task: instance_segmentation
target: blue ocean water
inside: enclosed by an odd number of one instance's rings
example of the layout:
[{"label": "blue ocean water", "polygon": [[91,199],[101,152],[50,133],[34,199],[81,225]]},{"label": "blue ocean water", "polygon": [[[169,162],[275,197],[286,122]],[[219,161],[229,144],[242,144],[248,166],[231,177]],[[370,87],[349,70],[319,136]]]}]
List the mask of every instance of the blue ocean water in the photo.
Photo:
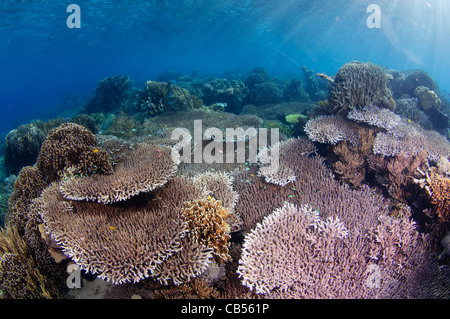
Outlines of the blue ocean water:
[{"label": "blue ocean water", "polygon": [[[446,0],[316,0],[312,1],[302,0],[146,0],[75,0],[67,1],[45,0],[1,0],[0,5],[0,131],[2,135],[20,124],[36,118],[46,118],[78,112],[64,103],[73,95],[85,98],[92,96],[98,81],[106,77],[118,74],[129,76],[139,88],[169,68],[188,75],[195,71],[199,74],[218,75],[225,72],[247,72],[255,67],[264,67],[271,76],[302,76],[301,66],[332,75],[344,64],[352,60],[368,61],[397,70],[421,69],[429,73],[444,93],[450,88],[450,62],[448,58],[450,27],[450,2]],[[381,28],[369,28],[366,21],[370,14],[366,7],[375,3],[381,10]],[[67,20],[71,13],[66,10],[70,4],[77,4],[80,9],[81,28],[68,28]]]}]

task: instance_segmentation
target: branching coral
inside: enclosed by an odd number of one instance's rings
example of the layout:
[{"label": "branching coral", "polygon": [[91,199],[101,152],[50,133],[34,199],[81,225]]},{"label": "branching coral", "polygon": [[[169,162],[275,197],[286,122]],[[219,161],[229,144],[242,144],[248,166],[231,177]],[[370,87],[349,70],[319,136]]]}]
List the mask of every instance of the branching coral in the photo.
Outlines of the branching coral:
[{"label": "branching coral", "polygon": [[184,111],[194,109],[194,100],[188,91],[175,85],[170,82],[166,83],[162,82],[149,81],[145,83],[145,88],[138,93],[138,104],[142,112],[148,112],[151,116],[165,112]]},{"label": "branching coral", "polygon": [[322,143],[333,144],[333,145],[341,141],[349,139],[353,140],[356,134],[356,124],[353,123],[340,116],[331,115],[333,116],[320,116],[310,120],[305,124],[304,130],[310,139],[313,141]]},{"label": "branching coral", "polygon": [[269,215],[246,236],[244,243],[238,272],[243,279],[243,284],[258,293],[300,298],[314,297],[329,298],[333,297],[370,296],[372,292],[364,286],[365,274],[365,265],[360,263],[362,256],[358,249],[362,249],[362,241],[357,235],[358,241],[350,246],[343,244],[348,235],[347,226],[337,219],[329,218],[325,221],[321,219],[318,212],[308,205],[300,206],[286,204]]},{"label": "branching coral", "polygon": [[36,165],[45,178],[51,182],[59,179],[62,174],[64,169],[72,168],[73,173],[78,174],[91,174],[95,172],[111,173],[112,168],[108,160],[108,156],[105,151],[98,148],[95,136],[87,129],[77,124],[71,123],[65,123],[51,130],[42,145]]},{"label": "branching coral", "polygon": [[415,156],[419,153],[424,151],[428,159],[435,161],[439,160],[440,157],[446,157],[450,155],[450,144],[445,137],[434,131],[428,131],[415,124],[402,121],[396,128],[395,130],[389,133],[379,132],[375,139],[373,147],[373,153],[385,156],[396,156],[401,153],[402,153],[408,156]]},{"label": "branching coral", "polygon": [[[293,167],[294,163],[288,160],[296,156],[307,156],[316,152],[314,145],[305,139],[291,139],[283,142],[279,142],[267,148],[261,149],[258,155],[258,160],[260,165],[258,171],[258,176],[264,177],[267,182],[282,186],[284,186],[296,180],[296,176],[294,173],[295,167]],[[281,148],[283,152],[279,152]]]},{"label": "branching coral", "polygon": [[31,203],[33,199],[37,198],[45,187],[49,185],[44,180],[42,175],[39,171],[36,166],[27,166],[21,170],[17,179],[14,184],[14,190],[9,199],[9,210],[5,219],[5,224],[16,227],[23,234],[28,218],[28,207]]},{"label": "branching coral", "polygon": [[419,276],[426,274],[431,260],[426,242],[415,229],[415,224],[405,216],[398,219],[389,218],[380,210],[371,210],[366,220],[354,223],[349,215],[337,217],[323,215],[308,205],[299,205],[286,204],[266,217],[245,237],[238,272],[242,278],[243,284],[258,293],[271,298],[393,298],[422,295],[422,287]]},{"label": "branching coral", "polygon": [[168,180],[176,171],[177,167],[176,163],[172,160],[171,149],[166,147],[159,147],[142,143],[134,145],[132,150],[127,150],[126,156],[115,166],[113,175],[95,174],[88,177],[73,177],[63,180],[60,185],[61,194],[68,199],[77,200],[88,200],[106,204],[126,200],[140,193],[151,191],[165,184]]},{"label": "branching coral", "polygon": [[361,108],[373,104],[378,106],[392,109],[395,108],[395,103],[392,98],[392,94],[388,87],[388,79],[384,71],[378,66],[372,63],[362,63],[357,61],[353,61],[346,64],[339,69],[333,81],[329,99],[330,105],[335,112],[347,112],[352,109]]},{"label": "branching coral", "polygon": [[239,215],[235,210],[235,206],[239,196],[237,192],[233,188],[233,184],[234,178],[229,174],[223,172],[213,173],[208,172],[206,173],[200,174],[194,177],[193,181],[199,185],[204,186],[210,195],[217,200],[221,201],[223,207],[229,211],[226,221],[229,225],[231,231],[235,231],[240,229],[242,225],[242,221]]},{"label": "branching coral", "polygon": [[[336,216],[340,218],[344,215],[359,211],[358,216],[354,216],[354,222],[358,222],[362,216],[370,216],[370,214],[361,212],[374,208],[370,205],[376,205],[378,209],[385,209],[381,196],[375,195],[370,189],[363,187],[360,191],[352,190],[347,186],[334,179],[332,173],[323,163],[324,159],[320,156],[307,156],[308,152],[304,154],[288,151],[298,149],[306,149],[302,144],[311,142],[299,139],[291,139],[280,147],[280,155],[286,152],[289,156],[281,157],[280,167],[290,167],[297,178],[288,185],[282,186],[269,183],[258,177],[251,177],[252,171],[245,172],[243,178],[236,177],[236,188],[240,194],[236,209],[243,221],[243,229],[248,230],[252,228],[266,216],[286,202],[300,205],[304,203],[309,203],[329,216]],[[338,205],[329,205],[325,203],[341,203]]]},{"label": "branching coral", "polygon": [[231,259],[228,253],[229,239],[231,238],[229,234],[230,230],[230,225],[226,222],[230,214],[229,210],[225,209],[220,202],[210,196],[205,199],[200,199],[188,202],[185,204],[185,208],[182,209],[181,217],[184,222],[187,223],[187,228],[192,239],[202,245],[208,248],[212,248],[214,255],[218,261],[230,261]]},{"label": "branching coral", "polygon": [[393,112],[387,109],[380,108],[374,105],[366,106],[361,109],[354,109],[350,111],[347,117],[352,120],[359,122],[363,122],[368,124],[374,126],[386,129],[388,131],[394,130],[396,126],[400,123],[401,117]]},{"label": "branching coral", "polygon": [[0,288],[6,298],[23,299],[34,298],[32,299],[53,298],[59,296],[58,292],[53,289],[52,284],[40,271],[31,255],[33,254],[24,240],[20,235],[18,230],[14,227],[9,227],[0,230]]},{"label": "branching coral", "polygon": [[434,166],[430,168],[428,165],[428,169],[423,171],[419,169],[419,171],[423,177],[419,179],[415,179],[415,182],[425,188],[427,192],[430,197],[433,208],[439,219],[444,222],[450,222],[450,178],[439,174]]}]

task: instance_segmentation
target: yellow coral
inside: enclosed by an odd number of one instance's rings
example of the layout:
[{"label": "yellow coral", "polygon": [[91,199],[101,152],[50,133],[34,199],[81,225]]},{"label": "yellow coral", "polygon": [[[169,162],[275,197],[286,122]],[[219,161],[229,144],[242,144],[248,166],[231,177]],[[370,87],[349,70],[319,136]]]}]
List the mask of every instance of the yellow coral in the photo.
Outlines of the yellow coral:
[{"label": "yellow coral", "polygon": [[423,172],[418,169],[419,173],[425,178],[419,179],[414,179],[415,182],[425,189],[430,197],[434,210],[439,218],[444,221],[450,221],[450,178],[440,175],[435,167],[430,167],[427,171]]},{"label": "yellow coral", "polygon": [[306,120],[307,118],[308,117],[304,115],[299,113],[300,114],[290,114],[285,116],[286,123],[287,122],[291,124],[298,124],[299,122],[299,118],[303,118],[301,119]]},{"label": "yellow coral", "polygon": [[439,218],[446,221],[450,220],[450,178],[447,178],[440,175],[433,169],[430,174],[429,185],[431,192],[431,197],[432,203],[435,208]]},{"label": "yellow coral", "polygon": [[231,261],[231,257],[228,253],[230,225],[226,221],[230,216],[230,211],[222,206],[222,202],[217,200],[210,196],[206,197],[208,198],[190,201],[185,203],[185,207],[182,211],[182,219],[186,224],[191,236],[200,244],[213,249],[214,255],[218,261]]}]

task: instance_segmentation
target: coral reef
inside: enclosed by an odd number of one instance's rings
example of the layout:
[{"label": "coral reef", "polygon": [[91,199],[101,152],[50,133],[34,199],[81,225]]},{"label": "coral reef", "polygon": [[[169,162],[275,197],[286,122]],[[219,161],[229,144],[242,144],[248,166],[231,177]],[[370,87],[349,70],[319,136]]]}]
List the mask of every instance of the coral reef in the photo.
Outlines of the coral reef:
[{"label": "coral reef", "polygon": [[111,77],[108,77],[98,82],[95,91],[94,97],[89,100],[84,108],[83,112],[87,114],[105,112],[113,112],[121,108],[123,102],[126,100],[128,91],[131,89],[132,83],[128,76],[116,75]]},{"label": "coral reef", "polygon": [[430,197],[434,212],[437,216],[440,221],[446,223],[450,222],[450,178],[443,176],[437,172],[437,168],[428,166],[427,169],[422,170],[418,169],[421,174],[422,178],[414,180],[422,187],[426,189],[427,193]]},{"label": "coral reef", "polygon": [[402,95],[408,95],[412,98],[415,94],[416,88],[420,86],[429,88],[431,90],[438,92],[438,87],[434,81],[426,72],[422,71],[414,71],[407,74],[403,80],[401,84],[398,96],[399,97]]},{"label": "coral reef", "polygon": [[44,181],[44,179],[41,173],[36,166],[25,166],[20,172],[17,179],[14,184],[14,190],[9,199],[9,210],[5,220],[5,224],[12,227],[16,227],[22,234],[25,230],[25,226],[28,220],[28,207],[32,202],[32,200],[38,197],[44,188],[48,186],[48,183]]},{"label": "coral reef", "polygon": [[424,111],[420,109],[420,103],[419,99],[415,98],[404,98],[396,100],[396,107],[395,112],[402,117],[410,120],[417,123],[421,126],[426,129],[432,129],[433,125],[428,115]]},{"label": "coral reef", "polygon": [[266,104],[276,104],[282,102],[284,98],[283,86],[276,82],[271,82],[267,82],[259,83],[254,85],[247,96],[246,100],[248,104],[252,104],[258,106]]},{"label": "coral reef", "polygon": [[347,118],[355,121],[360,122],[366,123],[370,125],[382,128],[388,131],[388,132],[392,132],[395,128],[401,121],[401,117],[393,112],[387,109],[383,109],[373,105],[363,107],[362,109],[354,109],[348,113]]},{"label": "coral reef", "polygon": [[406,121],[402,121],[393,132],[386,133],[382,132],[378,133],[375,139],[373,147],[374,153],[384,156],[395,156],[401,153],[410,156],[414,156],[423,151],[426,153],[427,158],[433,161],[438,161],[440,157],[447,157],[450,153],[450,143],[446,138],[435,131],[430,131],[426,130],[414,123]]},{"label": "coral reef", "polygon": [[244,83],[250,90],[254,88],[255,85],[260,84],[264,82],[266,82],[270,80],[270,78],[265,69],[261,67],[254,68],[247,76],[244,81]]},{"label": "coral reef", "polygon": [[242,81],[238,80],[233,80],[229,81],[225,79],[214,79],[202,85],[200,97],[206,105],[213,105],[219,103],[223,103],[226,105],[224,109],[228,112],[236,113],[240,112],[243,105],[243,102],[248,93],[248,89]]},{"label": "coral reef", "polygon": [[229,224],[230,232],[239,230],[242,225],[242,221],[239,215],[235,212],[235,208],[239,195],[233,188],[234,178],[230,174],[223,172],[211,173],[213,172],[208,172],[197,175],[193,178],[193,182],[205,188],[209,195],[215,199],[220,201],[222,206],[229,211],[229,212],[225,221]]},{"label": "coral reef", "polygon": [[190,110],[194,108],[194,99],[188,91],[175,85],[171,82],[165,83],[166,82],[147,81],[144,89],[138,92],[138,99],[137,103],[140,111],[148,114],[152,116],[158,114],[165,112],[184,111]]},{"label": "coral reef", "polygon": [[331,87],[329,101],[332,110],[336,113],[347,112],[352,109],[365,107],[372,104],[377,106],[391,109],[395,109],[395,103],[392,98],[392,94],[388,87],[388,79],[384,71],[378,66],[370,62],[365,63],[354,61],[346,64],[340,68],[335,76]]},{"label": "coral reef", "polygon": [[[106,205],[82,201],[72,201],[64,199],[60,193],[58,184],[54,183],[43,191],[42,195],[36,202],[38,212],[44,222],[45,229],[56,241],[66,255],[72,258],[82,269],[95,274],[116,284],[131,281],[136,282],[149,276],[154,276],[163,281],[167,281],[167,277],[174,272],[180,271],[179,263],[186,264],[184,269],[187,273],[174,273],[179,276],[188,278],[193,266],[195,271],[206,268],[206,264],[212,252],[189,241],[182,242],[187,230],[179,215],[179,211],[185,201],[193,200],[204,196],[204,190],[196,186],[185,179],[178,178],[170,182],[159,191],[155,196],[161,198],[162,202],[149,199],[142,202],[131,202],[124,206],[118,206]],[[182,255],[174,260],[168,259],[178,251]],[[183,184],[183,192],[178,191]],[[168,265],[162,265],[167,259]]]},{"label": "coral reef", "polygon": [[[441,298],[449,296],[448,275],[450,144],[441,133],[447,129],[447,102],[432,79],[424,72],[409,73],[384,69],[374,64],[354,61],[342,66],[334,78],[303,68],[303,80],[271,78],[263,68],[256,68],[245,78],[238,73],[229,78],[212,78],[166,73],[140,90],[132,87],[129,77],[116,76],[99,82],[94,96],[83,110],[93,115],[81,114],[71,119],[57,118],[48,122],[38,121],[20,127],[8,137],[11,143],[26,150],[38,150],[16,169],[22,168],[12,188],[3,182],[0,204],[10,195],[4,228],[0,233],[0,298],[75,298],[90,297],[143,299],[152,298]],[[186,163],[172,157],[172,148],[178,141],[171,139],[173,129],[183,127],[195,136],[194,120],[202,120],[202,130],[211,127],[221,130],[194,142],[193,146],[208,147],[213,139],[225,148],[213,148],[215,156],[229,146],[234,152],[234,163]],[[250,160],[250,144],[242,157],[237,146],[249,140],[249,135],[226,137],[226,128],[249,129],[280,128],[280,138],[258,148],[257,163]],[[67,292],[67,267],[70,263],[80,266],[85,287],[77,292]],[[308,101],[323,99],[327,88],[329,99],[312,104]],[[90,291],[80,291],[99,288],[97,297]],[[193,159],[192,148],[184,151]]]},{"label": "coral reef", "polygon": [[310,97],[306,91],[303,87],[301,81],[293,77],[284,89],[283,99],[287,102],[299,101],[302,102],[310,102]]}]

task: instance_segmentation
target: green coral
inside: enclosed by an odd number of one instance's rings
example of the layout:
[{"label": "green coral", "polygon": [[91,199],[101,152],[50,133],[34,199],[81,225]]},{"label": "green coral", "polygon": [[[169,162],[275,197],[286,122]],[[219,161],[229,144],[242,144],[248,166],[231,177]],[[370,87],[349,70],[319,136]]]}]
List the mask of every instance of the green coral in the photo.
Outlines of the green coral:
[{"label": "green coral", "polygon": [[307,116],[300,113],[296,114],[290,114],[285,116],[285,119],[287,123],[294,124],[298,124],[298,123],[303,121],[307,119],[308,118]]}]

